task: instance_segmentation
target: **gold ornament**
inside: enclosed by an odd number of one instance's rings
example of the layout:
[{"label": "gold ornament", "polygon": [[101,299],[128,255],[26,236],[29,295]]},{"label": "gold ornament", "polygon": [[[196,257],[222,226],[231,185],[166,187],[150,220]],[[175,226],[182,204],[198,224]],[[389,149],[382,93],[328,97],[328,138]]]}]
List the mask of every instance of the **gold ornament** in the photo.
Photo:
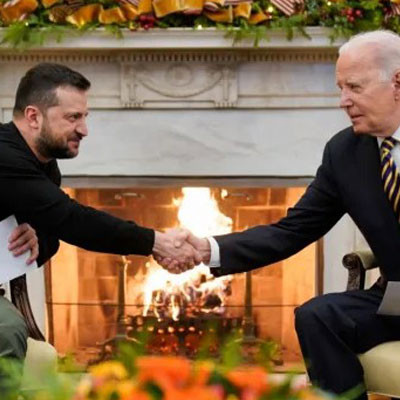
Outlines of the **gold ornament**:
[{"label": "gold ornament", "polygon": [[134,5],[128,2],[125,1],[120,3],[120,6],[127,20],[130,21],[134,20],[138,17],[139,13],[138,12],[138,8]]},{"label": "gold ornament", "polygon": [[268,20],[272,18],[267,14],[261,11],[260,11],[250,15],[249,22],[252,25],[256,25],[260,23]]},{"label": "gold ornament", "polygon": [[215,22],[230,23],[233,21],[233,7],[231,6],[226,7],[228,8],[224,8],[216,12],[210,12],[206,11],[205,10],[204,15],[211,20]]},{"label": "gold ornament", "polygon": [[184,0],[184,14],[197,15],[201,14],[204,4],[204,0]]},{"label": "gold ornament", "polygon": [[251,14],[251,8],[252,10],[251,2],[245,2],[238,4],[234,9],[234,17],[241,17],[247,19],[249,19]]},{"label": "gold ornament", "polygon": [[78,27],[81,27],[90,22],[98,21],[98,17],[102,8],[101,4],[90,4],[80,8],[76,11],[70,15],[66,17],[66,21]]},{"label": "gold ornament", "polygon": [[152,0],[139,0],[138,9],[138,14],[140,15],[145,14],[149,14],[153,12]]},{"label": "gold ornament", "polygon": [[38,6],[38,2],[35,0],[11,0],[4,3],[0,3],[0,19],[7,25],[11,23],[16,21],[20,21],[26,18],[30,14],[35,11]]},{"label": "gold ornament", "polygon": [[103,7],[102,7],[99,13],[98,19],[100,23],[105,24],[114,24],[112,23],[120,24],[126,22],[127,20],[121,8],[119,7],[115,7],[107,9],[103,9]]},{"label": "gold ornament", "polygon": [[184,11],[184,6],[183,1],[179,0],[154,0],[153,2],[153,6],[155,13],[158,18],[160,18],[172,13]]},{"label": "gold ornament", "polygon": [[58,3],[60,3],[63,1],[61,0],[41,0],[41,4],[46,8],[48,8]]}]

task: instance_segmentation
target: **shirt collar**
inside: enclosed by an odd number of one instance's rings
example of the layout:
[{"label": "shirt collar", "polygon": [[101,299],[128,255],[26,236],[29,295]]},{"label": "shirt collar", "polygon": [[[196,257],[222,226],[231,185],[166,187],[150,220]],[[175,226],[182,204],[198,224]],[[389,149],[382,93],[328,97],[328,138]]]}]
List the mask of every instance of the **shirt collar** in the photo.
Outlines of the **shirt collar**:
[{"label": "shirt collar", "polygon": [[[396,141],[396,142],[400,142],[400,125],[395,132],[394,132],[392,136]],[[382,143],[384,139],[384,137],[377,137],[379,148]]]}]

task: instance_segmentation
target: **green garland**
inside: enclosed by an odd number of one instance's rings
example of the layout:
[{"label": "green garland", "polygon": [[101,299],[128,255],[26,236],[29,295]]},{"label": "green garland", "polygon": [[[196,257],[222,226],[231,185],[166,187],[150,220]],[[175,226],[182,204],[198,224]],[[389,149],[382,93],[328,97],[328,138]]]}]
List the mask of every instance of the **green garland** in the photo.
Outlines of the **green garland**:
[{"label": "green garland", "polygon": [[[60,24],[52,23],[49,19],[49,10],[40,5],[29,17],[22,21],[15,22],[7,26],[0,20],[0,27],[4,28],[1,44],[17,48],[39,47],[46,41],[51,39],[60,42],[66,35],[80,35],[90,30],[102,27],[115,36],[121,38],[126,30],[139,30],[157,28],[182,27],[204,28],[213,27],[222,30],[235,41],[251,38],[256,47],[261,40],[268,39],[268,31],[275,29],[282,29],[286,31],[287,40],[291,40],[295,32],[307,36],[305,28],[309,26],[318,26],[331,28],[331,34],[330,38],[333,42],[338,37],[348,37],[358,32],[379,29],[389,29],[400,33],[400,17],[392,12],[392,3],[387,0],[367,0],[355,1],[333,0],[306,0],[304,9],[301,13],[288,17],[281,12],[267,0],[254,0],[252,4],[252,11],[269,10],[270,20],[257,25],[252,25],[244,18],[235,18],[231,24],[215,23],[204,15],[197,15],[171,14],[159,19],[151,17],[151,23],[147,22],[146,17],[120,24],[103,25],[99,23],[89,23],[80,28],[70,24]],[[118,6],[117,0],[85,0],[84,4],[99,3],[105,8]],[[5,4],[7,0],[0,0]]]}]

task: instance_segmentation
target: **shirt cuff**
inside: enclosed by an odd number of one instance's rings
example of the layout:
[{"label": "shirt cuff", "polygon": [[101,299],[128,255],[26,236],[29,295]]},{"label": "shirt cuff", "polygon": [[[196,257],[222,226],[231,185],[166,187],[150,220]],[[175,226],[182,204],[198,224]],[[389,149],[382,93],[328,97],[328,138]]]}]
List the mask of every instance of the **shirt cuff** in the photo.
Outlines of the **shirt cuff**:
[{"label": "shirt cuff", "polygon": [[210,256],[210,261],[208,265],[211,268],[217,268],[221,266],[220,263],[220,253],[219,246],[216,240],[212,237],[207,237],[208,242],[209,241],[211,253]]}]

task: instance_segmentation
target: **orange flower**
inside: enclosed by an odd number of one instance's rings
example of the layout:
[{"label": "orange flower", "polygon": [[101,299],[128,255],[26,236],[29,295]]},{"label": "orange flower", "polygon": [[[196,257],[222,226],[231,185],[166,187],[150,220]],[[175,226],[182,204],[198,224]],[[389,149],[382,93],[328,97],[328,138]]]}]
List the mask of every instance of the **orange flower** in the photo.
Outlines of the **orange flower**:
[{"label": "orange flower", "polygon": [[120,400],[151,400],[152,398],[149,394],[134,387],[129,387],[129,383],[125,383],[122,387],[120,385],[118,388],[118,392],[120,396]]},{"label": "orange flower", "polygon": [[203,386],[206,385],[209,379],[211,373],[214,368],[214,364],[212,362],[208,361],[200,361],[202,362],[197,362],[194,366],[192,382],[195,385]]},{"label": "orange flower", "polygon": [[190,387],[181,389],[176,388],[165,392],[164,400],[186,400],[190,399],[201,400],[220,400],[220,399],[211,388],[207,387],[195,386]]},{"label": "orange flower", "polygon": [[168,356],[159,357],[153,356],[155,357],[142,357],[137,359],[136,364],[138,368],[138,376],[137,378],[139,383],[144,383],[149,381],[153,381],[161,387],[165,392],[175,387],[182,387],[188,380],[190,376],[191,370],[190,362],[186,359],[178,357],[166,357]]},{"label": "orange flower", "polygon": [[234,385],[240,389],[251,389],[251,391],[258,395],[266,391],[269,387],[267,379],[267,372],[263,368],[255,366],[256,367],[249,367],[245,369],[241,368],[230,371],[227,373],[227,377]]}]

